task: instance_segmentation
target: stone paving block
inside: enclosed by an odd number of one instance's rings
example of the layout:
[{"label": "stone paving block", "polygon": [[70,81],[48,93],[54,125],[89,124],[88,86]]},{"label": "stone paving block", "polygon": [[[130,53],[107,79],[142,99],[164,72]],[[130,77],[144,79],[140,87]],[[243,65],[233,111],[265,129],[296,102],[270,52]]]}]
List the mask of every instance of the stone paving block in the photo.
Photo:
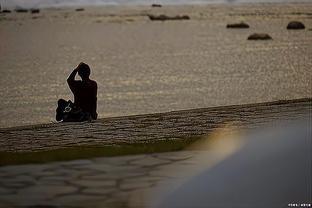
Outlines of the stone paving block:
[{"label": "stone paving block", "polygon": [[93,175],[82,175],[80,178],[83,180],[89,180],[93,181],[102,180],[111,180],[116,178],[117,177],[112,177],[108,174],[97,174]]},{"label": "stone paving block", "polygon": [[136,173],[144,172],[144,168],[143,170],[142,167],[139,167],[130,163],[131,164],[123,165],[115,166],[111,166],[111,168],[106,172],[110,173],[123,174],[126,172],[138,172]]},{"label": "stone paving block", "polygon": [[194,151],[179,151],[177,152],[172,152],[157,154],[157,158],[161,159],[170,160],[184,160],[189,159],[189,158],[194,156]]},{"label": "stone paving block", "polygon": [[111,194],[117,191],[118,191],[117,187],[89,187],[85,189],[80,193],[84,194],[91,195],[106,195]]},{"label": "stone paving block", "polygon": [[133,170],[134,171],[118,171],[120,172],[112,171],[105,174],[99,173],[92,175],[82,175],[80,178],[84,180],[98,181],[101,180],[118,180],[123,177],[130,177],[128,178],[139,176],[146,175],[147,173],[147,171],[143,172],[142,170],[137,171]]},{"label": "stone paving block", "polygon": [[65,177],[74,179],[75,178],[80,178],[78,177],[93,175],[98,174],[100,173],[96,171],[91,169],[86,168],[81,170],[82,169],[73,169],[70,167],[60,167],[59,169],[55,171],[56,176],[63,176]]},{"label": "stone paving block", "polygon": [[12,194],[8,195],[0,195],[0,199],[1,205],[6,204],[8,204],[10,208],[11,207],[22,207],[33,206],[39,204],[45,204],[46,200],[47,202],[48,196],[46,195],[38,195],[15,194]]},{"label": "stone paving block", "polygon": [[154,183],[147,180],[143,181],[138,178],[138,179],[127,180],[127,179],[123,181],[120,185],[120,189],[124,191],[129,190],[136,190],[138,189],[151,187],[153,184]]},{"label": "stone paving block", "polygon": [[[40,172],[46,168],[48,166],[42,165],[33,165],[29,164],[27,165],[18,165],[8,166],[0,167],[0,170],[10,174],[10,175],[14,175],[25,174],[35,172]],[[52,167],[52,165],[48,167]]]},{"label": "stone paving block", "polygon": [[[95,208],[100,207],[102,206],[98,206],[102,203],[103,204],[107,199],[107,197],[106,196],[94,195],[78,194],[74,194],[76,195],[72,195],[62,196],[49,201],[49,203],[59,207],[69,206],[71,208],[71,207],[84,208]],[[105,206],[104,206],[101,207],[106,208]]]},{"label": "stone paving block", "polygon": [[33,175],[35,177],[46,177],[62,175],[63,174],[57,174],[57,172],[53,170],[54,171],[49,170],[45,170],[45,169],[41,171],[37,171],[29,172],[29,174]]},{"label": "stone paving block", "polygon": [[114,165],[106,164],[105,162],[101,163],[93,162],[95,163],[85,166],[83,166],[84,169],[88,169],[91,172],[96,172],[96,171],[104,173],[110,171],[112,167],[113,168],[115,167]]},{"label": "stone paving block", "polygon": [[132,178],[143,177],[147,175],[147,171],[141,171],[143,172],[137,171],[139,172],[133,171],[129,172],[123,171],[119,171],[121,172],[110,172],[112,173],[108,175],[109,178],[118,180],[124,178]]},{"label": "stone paving block", "polygon": [[62,184],[66,181],[72,180],[71,179],[71,177],[67,176],[45,176],[38,179],[37,183],[40,184]]},{"label": "stone paving block", "polygon": [[[134,156],[121,156],[119,157],[105,157],[95,158],[92,160],[96,163],[98,163],[110,165],[126,165],[128,161],[132,160],[133,159],[138,158]],[[144,158],[145,156],[146,155],[141,155],[138,157],[140,157]]]},{"label": "stone paving block", "polygon": [[71,186],[65,184],[61,185],[40,185],[32,186],[22,189],[18,190],[18,194],[16,195],[23,197],[28,198],[28,200],[43,199],[49,199],[57,196],[58,195],[70,194],[74,193],[79,190],[78,189],[77,187]]},{"label": "stone paving block", "polygon": [[85,159],[83,160],[75,160],[62,162],[58,163],[58,165],[67,166],[71,166],[75,167],[79,166],[78,167],[82,166],[89,165],[93,164],[93,162],[94,161]]},{"label": "stone paving block", "polygon": [[148,175],[141,177],[130,178],[126,178],[122,181],[128,183],[133,183],[137,182],[142,183],[140,182],[154,183],[158,181],[160,181],[168,179],[169,178],[164,177],[152,176],[149,174]]},{"label": "stone paving block", "polygon": [[13,181],[9,182],[2,181],[0,184],[1,184],[1,186],[14,190],[12,189],[20,189],[28,186],[30,186],[28,185],[33,183],[28,183],[23,181],[17,182]]},{"label": "stone paving block", "polygon": [[110,198],[105,201],[105,205],[112,208],[115,207],[127,207],[127,205],[131,192],[127,191],[120,191],[115,193],[114,193]]},{"label": "stone paving block", "polygon": [[36,181],[36,179],[31,175],[9,175],[6,177],[0,177],[0,183],[6,183],[4,184],[15,183],[35,183]]},{"label": "stone paving block", "polygon": [[71,181],[72,184],[75,184],[79,186],[88,187],[109,187],[114,186],[116,185],[116,181],[114,180],[74,180],[76,181]]},{"label": "stone paving block", "polygon": [[161,165],[171,162],[165,159],[161,159],[153,157],[149,155],[148,157],[140,159],[130,162],[131,165],[138,165],[142,167],[154,166]]}]

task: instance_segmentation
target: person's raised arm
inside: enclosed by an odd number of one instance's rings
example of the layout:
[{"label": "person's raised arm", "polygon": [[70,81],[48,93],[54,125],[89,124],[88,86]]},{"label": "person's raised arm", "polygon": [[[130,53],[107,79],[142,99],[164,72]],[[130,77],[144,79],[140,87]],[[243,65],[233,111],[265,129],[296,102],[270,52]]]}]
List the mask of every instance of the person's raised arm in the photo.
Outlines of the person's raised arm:
[{"label": "person's raised arm", "polygon": [[72,72],[68,78],[67,81],[69,85],[70,82],[74,82],[75,81],[75,77],[78,71],[81,66],[82,65],[85,63],[81,62]]},{"label": "person's raised arm", "polygon": [[78,68],[75,68],[72,72],[67,79],[68,84],[69,84],[74,81],[75,81],[75,77],[78,71]]},{"label": "person's raised arm", "polygon": [[67,79],[67,84],[68,82],[69,87],[74,94],[74,91],[76,91],[76,84],[75,77],[78,71],[79,67],[79,64],[72,72]]}]

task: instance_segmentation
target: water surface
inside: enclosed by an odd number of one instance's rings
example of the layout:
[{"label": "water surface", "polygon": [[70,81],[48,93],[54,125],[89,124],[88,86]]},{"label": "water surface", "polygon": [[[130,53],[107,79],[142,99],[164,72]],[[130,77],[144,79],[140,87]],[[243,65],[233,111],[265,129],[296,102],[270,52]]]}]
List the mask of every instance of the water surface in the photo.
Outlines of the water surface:
[{"label": "water surface", "polygon": [[105,5],[149,5],[154,3],[163,4],[208,4],[231,3],[262,3],[273,2],[282,3],[297,2],[295,3],[302,2],[308,2],[312,0],[253,0],[1,0],[2,6],[6,8],[19,7],[31,8],[32,7],[53,7],[76,6],[85,6],[90,5],[94,6]]}]

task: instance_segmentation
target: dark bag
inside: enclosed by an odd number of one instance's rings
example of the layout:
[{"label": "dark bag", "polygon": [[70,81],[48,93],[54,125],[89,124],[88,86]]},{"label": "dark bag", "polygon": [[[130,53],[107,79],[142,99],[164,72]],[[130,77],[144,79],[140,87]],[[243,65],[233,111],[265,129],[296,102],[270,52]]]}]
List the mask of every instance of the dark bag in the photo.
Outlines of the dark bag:
[{"label": "dark bag", "polygon": [[63,99],[59,99],[58,102],[58,106],[56,110],[56,119],[57,121],[70,122],[78,122],[91,120],[91,118],[90,113],[86,112],[84,112],[78,107],[74,105],[75,104],[70,101],[71,100],[67,101]]}]

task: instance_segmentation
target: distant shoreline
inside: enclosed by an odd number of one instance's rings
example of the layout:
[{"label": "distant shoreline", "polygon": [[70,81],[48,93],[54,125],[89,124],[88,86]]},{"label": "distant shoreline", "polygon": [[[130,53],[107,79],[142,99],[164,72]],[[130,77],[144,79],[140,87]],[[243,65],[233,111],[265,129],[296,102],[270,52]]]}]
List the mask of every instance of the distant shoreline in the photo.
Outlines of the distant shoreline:
[{"label": "distant shoreline", "polygon": [[178,1],[174,0],[158,1],[153,2],[141,0],[134,1],[120,0],[116,0],[109,2],[103,2],[100,0],[94,1],[94,3],[90,2],[90,0],[85,0],[81,2],[75,2],[75,0],[63,2],[62,3],[56,2],[52,2],[55,0],[45,1],[43,0],[42,3],[36,3],[31,1],[24,1],[20,2],[17,0],[18,3],[5,1],[1,2],[1,9],[13,9],[20,8],[29,9],[33,8],[48,9],[74,8],[81,7],[89,7],[122,6],[149,6],[155,4],[166,6],[186,6],[211,5],[217,4],[218,5],[233,5],[250,4],[283,3],[291,3],[293,4],[308,3],[312,2],[308,0],[302,0],[298,1],[294,0],[206,0],[192,1],[186,0]]}]

